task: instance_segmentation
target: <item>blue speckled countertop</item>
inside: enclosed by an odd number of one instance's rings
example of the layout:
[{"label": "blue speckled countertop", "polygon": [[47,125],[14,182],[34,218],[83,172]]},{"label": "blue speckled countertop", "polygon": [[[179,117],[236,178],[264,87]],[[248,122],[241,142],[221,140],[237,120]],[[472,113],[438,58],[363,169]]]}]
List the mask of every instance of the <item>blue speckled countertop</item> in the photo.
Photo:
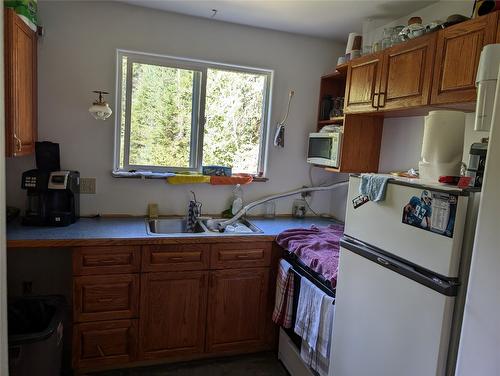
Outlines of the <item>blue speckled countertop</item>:
[{"label": "blue speckled countertop", "polygon": [[193,239],[211,241],[229,240],[234,237],[251,239],[255,237],[271,239],[284,230],[294,228],[307,228],[314,224],[324,227],[335,222],[324,218],[310,217],[302,219],[287,217],[277,217],[273,219],[255,218],[248,218],[251,222],[261,229],[263,233],[250,234],[202,233],[163,234],[148,235],[144,218],[82,218],[72,225],[65,227],[40,227],[22,226],[18,220],[7,226],[7,235],[8,247],[74,246],[79,245],[124,243],[128,244],[137,243],[168,243],[175,241]]}]

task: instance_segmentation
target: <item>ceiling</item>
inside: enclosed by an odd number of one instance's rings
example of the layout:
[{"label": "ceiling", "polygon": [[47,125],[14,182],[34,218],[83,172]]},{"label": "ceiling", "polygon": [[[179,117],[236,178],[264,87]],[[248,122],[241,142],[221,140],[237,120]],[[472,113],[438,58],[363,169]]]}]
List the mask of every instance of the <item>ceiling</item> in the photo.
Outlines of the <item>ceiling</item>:
[{"label": "ceiling", "polygon": [[[374,20],[381,19],[397,19],[440,0],[122,0],[122,2],[134,5],[222,21],[312,36],[327,38],[340,41],[345,41],[349,32],[355,31],[360,33],[362,22],[368,19]],[[214,16],[213,8],[217,10]]]}]

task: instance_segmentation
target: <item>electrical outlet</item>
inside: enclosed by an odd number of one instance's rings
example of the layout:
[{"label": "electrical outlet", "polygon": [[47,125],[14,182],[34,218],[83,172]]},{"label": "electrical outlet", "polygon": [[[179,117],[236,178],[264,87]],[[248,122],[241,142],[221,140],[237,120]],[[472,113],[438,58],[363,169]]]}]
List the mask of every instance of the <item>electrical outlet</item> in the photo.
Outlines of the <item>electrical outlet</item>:
[{"label": "electrical outlet", "polygon": [[[305,199],[306,198],[311,196],[311,192],[302,192],[301,195],[301,197]],[[308,186],[304,186],[301,188],[309,188]]]},{"label": "electrical outlet", "polygon": [[80,178],[80,193],[83,194],[96,194],[96,178]]}]

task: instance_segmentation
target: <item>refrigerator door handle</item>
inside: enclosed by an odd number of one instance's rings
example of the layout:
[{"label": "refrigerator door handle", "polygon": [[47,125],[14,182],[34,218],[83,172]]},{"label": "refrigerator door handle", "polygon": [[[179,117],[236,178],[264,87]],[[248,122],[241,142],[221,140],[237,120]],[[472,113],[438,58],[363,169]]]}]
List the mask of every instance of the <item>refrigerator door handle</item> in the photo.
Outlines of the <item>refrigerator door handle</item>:
[{"label": "refrigerator door handle", "polygon": [[391,257],[382,253],[383,251],[375,249],[374,247],[344,235],[340,242],[342,248],[357,254],[383,267],[391,270],[401,275],[405,276],[442,294],[449,296],[456,296],[457,294],[459,284],[454,280],[449,280],[443,279],[433,273],[425,271]]},{"label": "refrigerator door handle", "polygon": [[377,257],[377,262],[382,265],[387,266],[391,265],[391,263],[387,260],[386,260],[381,257]]}]

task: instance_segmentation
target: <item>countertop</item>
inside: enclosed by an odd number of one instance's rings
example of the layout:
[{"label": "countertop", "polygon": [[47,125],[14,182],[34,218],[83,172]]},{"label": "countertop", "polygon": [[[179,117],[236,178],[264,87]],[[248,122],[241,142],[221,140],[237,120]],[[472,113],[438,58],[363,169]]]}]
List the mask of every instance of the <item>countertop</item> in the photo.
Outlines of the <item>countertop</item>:
[{"label": "countertop", "polygon": [[248,218],[252,223],[261,229],[263,233],[243,234],[219,233],[202,233],[162,234],[148,235],[144,218],[134,217],[136,218],[82,218],[72,225],[65,227],[45,227],[23,226],[18,219],[7,226],[7,247],[12,248],[41,247],[56,247],[102,245],[168,244],[182,242],[201,242],[206,243],[226,241],[248,241],[263,240],[272,240],[282,231],[293,228],[307,228],[314,224],[322,227],[336,222],[325,218],[311,217],[300,219],[289,217],[277,217],[273,219],[257,218]]}]

